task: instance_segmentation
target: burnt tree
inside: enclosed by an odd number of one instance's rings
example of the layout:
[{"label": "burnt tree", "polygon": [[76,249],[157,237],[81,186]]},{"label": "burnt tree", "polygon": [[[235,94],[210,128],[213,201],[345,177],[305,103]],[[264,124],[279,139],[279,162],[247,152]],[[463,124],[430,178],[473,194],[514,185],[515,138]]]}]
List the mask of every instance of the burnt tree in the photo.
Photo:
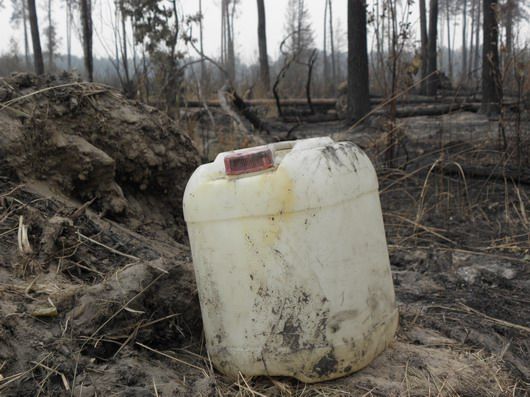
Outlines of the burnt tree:
[{"label": "burnt tree", "polygon": [[480,4],[481,0],[476,0],[476,15],[477,13],[476,22],[475,38],[474,55],[474,60],[472,73],[478,76],[479,63],[480,55],[480,31],[481,11],[482,9]]},{"label": "burnt tree", "polygon": [[39,75],[44,74],[44,65],[39,32],[38,21],[35,3],[35,0],[28,0],[28,6],[30,25],[33,46],[33,50],[34,62],[35,73]]},{"label": "burnt tree", "polygon": [[502,95],[500,80],[498,42],[498,31],[497,10],[498,4],[496,0],[483,0],[483,44],[482,67],[482,101],[481,112],[488,114],[498,113],[499,109],[499,102]]},{"label": "burnt tree", "polygon": [[365,116],[368,112],[370,107],[369,94],[369,74],[368,65],[366,17],[366,0],[348,0],[348,100],[348,116],[354,120],[359,120]]},{"label": "burnt tree", "polygon": [[428,53],[427,86],[427,95],[434,96],[436,95],[438,86],[439,78],[437,74],[437,34],[438,12],[438,0],[430,0],[429,21]]},{"label": "burnt tree", "polygon": [[93,81],[93,65],[92,42],[92,23],[91,0],[80,0],[80,11],[82,30],[83,44],[84,62],[87,75],[89,81]]},{"label": "burnt tree", "polygon": [[426,5],[425,0],[419,0],[420,22],[421,46],[421,74],[420,93],[424,95],[427,89],[427,84],[426,79],[428,67],[428,45],[427,22]]},{"label": "burnt tree", "polygon": [[30,63],[29,37],[28,24],[28,20],[27,1],[11,0],[12,13],[11,16],[11,22],[17,27],[22,24],[24,45],[25,65],[25,69],[29,70],[31,62]]},{"label": "burnt tree", "polygon": [[269,68],[267,47],[266,28],[266,16],[265,11],[264,0],[257,0],[258,20],[258,39],[259,53],[260,75],[261,83],[265,92],[268,92],[270,89],[270,75]]},{"label": "burnt tree", "polygon": [[67,62],[67,66],[68,70],[72,70],[72,58],[71,45],[72,29],[73,25],[72,20],[73,15],[72,8],[72,0],[66,0],[65,13],[66,11],[66,40]]},{"label": "burnt tree", "polygon": [[514,0],[506,0],[505,5],[505,38],[506,42],[505,44],[508,57],[512,57],[513,47],[513,25],[514,13],[516,5]]},{"label": "burnt tree", "polygon": [[466,47],[467,34],[466,30],[467,24],[467,0],[463,1],[463,14],[462,19],[463,17],[462,30],[462,59],[461,78],[460,76],[461,81],[464,81],[466,77],[467,71],[467,45]]},{"label": "burnt tree", "polygon": [[337,81],[337,70],[335,48],[334,34],[333,21],[333,9],[331,0],[328,0],[328,5],[329,13],[328,12],[329,23],[330,48],[332,74],[333,92],[335,92]]}]

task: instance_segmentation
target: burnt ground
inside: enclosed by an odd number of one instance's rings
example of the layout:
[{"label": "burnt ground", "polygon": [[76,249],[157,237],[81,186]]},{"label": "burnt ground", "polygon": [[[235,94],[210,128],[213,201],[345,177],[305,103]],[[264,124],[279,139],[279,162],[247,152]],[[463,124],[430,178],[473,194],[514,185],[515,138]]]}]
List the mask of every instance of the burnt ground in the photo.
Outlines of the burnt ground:
[{"label": "burnt ground", "polygon": [[[339,122],[300,125],[294,130],[297,137],[327,135],[356,142],[370,154],[378,169],[382,202],[401,323],[394,343],[367,368],[347,378],[308,386],[290,379],[251,378],[228,379],[212,368],[203,344],[189,248],[174,239],[182,234],[180,222],[171,220],[169,227],[160,227],[160,216],[149,218],[153,210],[161,214],[170,207],[163,184],[168,175],[156,156],[151,159],[152,171],[141,169],[145,157],[136,162],[127,155],[107,164],[115,175],[105,180],[106,186],[123,185],[121,193],[130,210],[127,215],[111,213],[101,191],[92,197],[88,188],[78,195],[44,178],[33,178],[0,160],[0,395],[11,396],[225,396],[528,396],[530,381],[530,246],[528,210],[530,187],[517,170],[528,170],[528,144],[515,145],[514,124],[507,125],[509,150],[499,150],[498,124],[473,114],[459,113],[450,116],[403,118],[395,128],[401,141],[392,168],[383,166],[386,121],[377,119],[350,132]],[[81,131],[80,135],[96,146],[105,139]],[[82,86],[81,94],[93,97],[100,95],[94,87]],[[128,112],[126,122],[135,126],[141,116],[135,110],[133,118]],[[139,127],[153,136],[155,129],[144,120]],[[156,185],[157,194],[150,194],[144,183]],[[166,126],[164,130],[177,137],[179,133]],[[187,171],[178,171],[181,180]],[[105,151],[110,155],[121,148]],[[119,170],[124,162],[127,173]],[[521,130],[529,133],[528,123]],[[146,175],[135,181],[135,174]],[[89,107],[77,110],[90,113]]]}]

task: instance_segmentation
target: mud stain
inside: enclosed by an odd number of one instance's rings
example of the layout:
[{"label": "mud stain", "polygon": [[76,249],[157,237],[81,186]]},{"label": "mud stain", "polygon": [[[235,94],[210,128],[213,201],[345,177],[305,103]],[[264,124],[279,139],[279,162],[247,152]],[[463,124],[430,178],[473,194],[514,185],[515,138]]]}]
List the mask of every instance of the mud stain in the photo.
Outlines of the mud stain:
[{"label": "mud stain", "polygon": [[299,320],[293,316],[286,319],[282,330],[280,333],[283,339],[283,345],[289,347],[292,351],[296,351],[300,349],[300,340],[302,333],[302,328]]},{"label": "mud stain", "polygon": [[350,168],[357,173],[359,160],[358,156],[359,150],[357,146],[350,142],[341,142],[331,146],[327,146],[321,149],[322,156],[326,162],[329,173],[334,166],[341,168]]},{"label": "mud stain", "polygon": [[323,356],[315,365],[312,370],[319,376],[326,376],[336,371],[337,370],[338,362],[333,353],[331,350],[327,355]]}]

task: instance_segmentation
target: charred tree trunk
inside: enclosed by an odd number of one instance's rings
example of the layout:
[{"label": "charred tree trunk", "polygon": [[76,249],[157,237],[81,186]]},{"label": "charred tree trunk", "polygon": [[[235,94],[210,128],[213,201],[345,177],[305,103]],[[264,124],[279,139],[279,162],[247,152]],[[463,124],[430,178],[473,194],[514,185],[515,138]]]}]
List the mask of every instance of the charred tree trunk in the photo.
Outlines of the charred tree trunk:
[{"label": "charred tree trunk", "polygon": [[[202,0],[199,0],[199,12],[201,17],[199,23],[199,31],[200,35],[199,42],[201,53],[202,54],[204,54],[204,50],[203,29],[203,19],[202,4]],[[204,57],[201,57],[200,68],[201,66],[201,84],[204,86],[206,78],[205,60]]]},{"label": "charred tree trunk", "polygon": [[439,78],[436,72],[437,70],[437,34],[438,12],[438,0],[430,0],[429,21],[428,55],[428,74],[429,76],[427,82],[427,95],[434,96],[436,95]]},{"label": "charred tree trunk", "polygon": [[126,19],[126,15],[124,11],[124,0],[120,0],[120,15],[122,35],[122,63],[124,71],[125,78],[124,87],[123,87],[125,94],[128,98],[133,98],[135,95],[135,90],[130,75],[128,59],[128,47],[127,38]]},{"label": "charred tree trunk", "polygon": [[421,74],[420,93],[425,96],[427,89],[427,83],[426,79],[428,68],[428,43],[427,24],[427,20],[426,7],[425,0],[419,0],[420,20],[421,47]]},{"label": "charred tree trunk", "polygon": [[506,46],[506,50],[508,57],[512,57],[513,45],[513,13],[515,5],[513,0],[506,0],[506,22],[505,26]]},{"label": "charred tree trunk", "polygon": [[25,62],[26,69],[28,69],[28,71],[30,67],[29,50],[29,44],[27,26],[27,19],[26,0],[22,1],[22,18],[24,37]]},{"label": "charred tree trunk", "polygon": [[145,97],[144,98],[144,102],[148,104],[150,103],[149,96],[150,96],[149,77],[149,73],[148,69],[147,58],[145,52],[145,47],[143,47],[142,50],[142,65],[143,69],[142,72],[143,78],[142,76],[143,81],[144,93]]},{"label": "charred tree trunk", "polygon": [[331,63],[332,73],[333,93],[335,94],[336,90],[337,80],[337,68],[335,50],[334,36],[333,21],[333,14],[332,1],[328,0],[329,18],[329,23],[330,45],[330,49]]},{"label": "charred tree trunk", "polygon": [[500,73],[499,68],[498,37],[498,31],[497,10],[498,4],[496,0],[483,0],[483,46],[482,69],[482,103],[481,112],[488,114],[499,113],[499,101],[501,97]]},{"label": "charred tree trunk", "polygon": [[265,11],[264,0],[257,0],[258,16],[258,40],[259,52],[260,74],[261,83],[265,92],[268,93],[270,89],[270,76],[268,58],[267,44],[266,31],[266,16]]},{"label": "charred tree trunk", "polygon": [[120,14],[121,18],[122,36],[122,62],[124,70],[125,75],[126,83],[129,84],[130,79],[128,63],[128,51],[126,27],[126,17],[123,11],[123,0],[121,2],[121,8],[122,12]]},{"label": "charred tree trunk", "polygon": [[[328,0],[325,0],[324,18],[323,35],[323,75],[324,81],[325,83],[329,82],[329,70],[327,50],[327,34],[328,22],[327,18],[328,6],[329,3]],[[324,87],[324,91],[327,91],[327,87]]]},{"label": "charred tree trunk", "polygon": [[93,81],[93,65],[92,42],[92,35],[93,31],[92,24],[92,19],[91,0],[80,0],[80,10],[83,39],[83,44],[84,62],[87,75],[89,81]]},{"label": "charred tree trunk", "polygon": [[472,0],[471,5],[471,28],[469,36],[469,57],[467,73],[467,79],[471,79],[471,73],[473,69],[474,59],[474,38],[475,30],[477,25],[476,20],[476,0]]},{"label": "charred tree trunk", "polygon": [[229,81],[233,82],[235,77],[235,55],[234,48],[233,25],[233,17],[235,9],[235,5],[234,0],[222,0],[221,4],[222,10],[222,25],[221,27],[222,31],[221,54],[222,62],[228,74]]},{"label": "charred tree trunk", "polygon": [[30,25],[32,38],[34,58],[34,63],[35,73],[39,75],[44,74],[44,65],[40,40],[38,21],[37,13],[35,4],[35,0],[28,0],[28,6]]},{"label": "charred tree trunk", "polygon": [[366,0],[348,0],[348,114],[351,119],[355,120],[359,120],[367,114],[370,106],[369,101],[369,76],[367,46],[366,13]]},{"label": "charred tree trunk", "polygon": [[514,88],[515,76],[514,72],[513,41],[513,25],[514,9],[515,5],[514,0],[507,0],[505,5],[506,9],[505,24],[506,58],[504,61],[505,66],[503,68],[506,72],[505,81],[506,87],[511,90]]},{"label": "charred tree trunk", "polygon": [[446,13],[447,33],[447,37],[448,41],[447,45],[448,61],[448,72],[449,76],[448,76],[451,81],[453,80],[453,70],[452,55],[451,34],[450,13],[449,1],[446,1]]},{"label": "charred tree trunk", "polygon": [[52,1],[48,0],[47,12],[48,22],[47,37],[48,67],[49,73],[52,73],[54,69],[53,63],[54,55],[55,41],[53,24],[52,17]]},{"label": "charred tree trunk", "polygon": [[467,37],[466,33],[467,23],[467,0],[465,0],[463,6],[463,14],[462,19],[463,17],[462,30],[462,59],[461,80],[462,82],[465,81],[467,72]]},{"label": "charred tree trunk", "polygon": [[478,80],[478,74],[480,54],[479,50],[480,50],[480,30],[481,12],[482,11],[481,2],[483,0],[477,0],[477,17],[476,21],[475,42],[475,48],[474,63],[473,68],[474,74],[477,78]]},{"label": "charred tree trunk", "polygon": [[232,81],[235,81],[235,59],[234,36],[235,36],[234,29],[234,21],[236,2],[235,0],[232,0],[231,6],[232,6],[228,14],[228,19],[229,23],[228,30],[228,53],[229,69],[231,76]]},{"label": "charred tree trunk", "polygon": [[71,42],[72,20],[72,9],[71,0],[67,0],[65,10],[66,8],[66,36],[67,58],[67,67],[70,72],[72,64],[71,59]]},{"label": "charred tree trunk", "polygon": [[317,58],[317,50],[313,49],[308,62],[308,72],[306,84],[306,96],[308,105],[310,109],[310,113],[313,114],[315,113],[312,102],[311,95],[311,89],[312,75],[314,64]]}]

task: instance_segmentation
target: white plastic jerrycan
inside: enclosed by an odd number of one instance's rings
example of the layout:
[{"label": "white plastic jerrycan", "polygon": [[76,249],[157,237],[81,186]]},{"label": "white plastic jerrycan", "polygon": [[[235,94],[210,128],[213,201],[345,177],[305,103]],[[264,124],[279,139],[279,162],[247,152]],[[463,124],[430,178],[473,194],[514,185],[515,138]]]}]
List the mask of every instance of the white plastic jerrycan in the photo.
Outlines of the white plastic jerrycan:
[{"label": "white plastic jerrycan", "polygon": [[368,157],[354,144],[347,142],[335,143],[331,138],[315,138],[274,144],[218,154],[214,162],[200,166],[189,180],[184,196],[184,206],[197,282],[208,352],[215,367],[224,374],[237,377],[239,372],[245,375],[291,376],[305,382],[316,382],[344,376],[365,367],[393,340],[398,319],[375,171]]}]

